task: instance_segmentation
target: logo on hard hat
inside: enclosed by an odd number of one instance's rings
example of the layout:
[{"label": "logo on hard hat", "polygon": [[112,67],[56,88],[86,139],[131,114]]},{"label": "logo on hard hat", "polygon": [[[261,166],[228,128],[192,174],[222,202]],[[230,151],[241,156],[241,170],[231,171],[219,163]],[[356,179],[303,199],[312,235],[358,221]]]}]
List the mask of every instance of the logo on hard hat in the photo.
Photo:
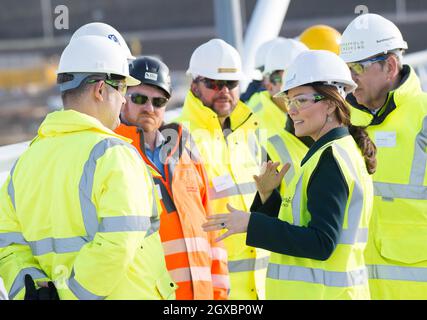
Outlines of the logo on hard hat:
[{"label": "logo on hard hat", "polygon": [[296,73],[294,73],[291,78],[286,81],[286,82],[288,85],[292,85],[292,84],[296,79]]},{"label": "logo on hard hat", "polygon": [[353,51],[365,49],[365,44],[363,40],[361,41],[356,41],[344,43],[341,44],[341,53],[345,53],[349,51]]},{"label": "logo on hard hat", "polygon": [[107,37],[120,45],[120,44],[117,38],[114,34],[109,34]]},{"label": "logo on hard hat", "polygon": [[377,43],[380,43],[386,41],[392,40],[396,38],[395,36],[387,38],[384,39],[376,40]]},{"label": "logo on hard hat", "polygon": [[220,73],[236,73],[238,70],[235,68],[218,68],[217,72]]},{"label": "logo on hard hat", "polygon": [[158,75],[156,73],[146,72],[145,71],[144,78],[148,80],[157,81],[158,77]]}]

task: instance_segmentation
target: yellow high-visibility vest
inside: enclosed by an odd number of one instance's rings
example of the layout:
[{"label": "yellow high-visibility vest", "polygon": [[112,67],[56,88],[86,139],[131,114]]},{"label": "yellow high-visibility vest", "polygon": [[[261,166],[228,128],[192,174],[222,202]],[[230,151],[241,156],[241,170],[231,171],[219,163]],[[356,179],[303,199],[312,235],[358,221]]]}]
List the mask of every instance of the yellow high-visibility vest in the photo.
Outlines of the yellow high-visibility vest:
[{"label": "yellow high-visibility vest", "polygon": [[372,209],[373,193],[372,179],[367,172],[364,160],[354,140],[350,135],[327,143],[314,153],[302,167],[286,191],[284,199],[290,199],[282,202],[279,219],[298,226],[307,226],[311,218],[310,213],[307,208],[307,188],[312,174],[315,170],[323,151],[330,146],[348,186],[349,192],[341,235],[337,245],[331,256],[327,260],[323,261],[286,255],[277,253],[271,253],[267,274],[266,289],[266,299],[369,299],[368,276],[363,254],[366,244],[368,233],[368,225]]}]

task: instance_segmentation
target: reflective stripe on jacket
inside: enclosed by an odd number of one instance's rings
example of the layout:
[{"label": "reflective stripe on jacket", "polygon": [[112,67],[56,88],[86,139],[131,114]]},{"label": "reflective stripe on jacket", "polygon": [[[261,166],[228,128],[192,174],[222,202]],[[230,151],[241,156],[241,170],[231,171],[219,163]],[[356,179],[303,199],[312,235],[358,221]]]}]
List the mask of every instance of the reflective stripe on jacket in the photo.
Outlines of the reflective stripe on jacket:
[{"label": "reflective stripe on jacket", "polygon": [[369,271],[371,295],[373,299],[427,299],[427,133],[427,94],[423,93],[418,79],[413,69],[408,66],[403,67],[403,78],[399,87],[390,93],[386,104],[375,118],[358,105],[352,108],[352,122],[356,124],[368,125],[367,132],[377,147],[377,170],[373,176],[375,197],[368,244],[365,255]]},{"label": "reflective stripe on jacket", "polygon": [[164,249],[167,267],[172,277],[179,287],[176,293],[177,299],[228,299],[229,283],[227,260],[227,254],[222,243],[214,240],[220,235],[216,233],[207,233],[203,231],[201,226],[206,220],[206,216],[212,214],[208,198],[208,181],[204,167],[197,157],[197,151],[191,144],[190,136],[179,125],[171,124],[160,129],[162,133],[168,142],[161,147],[161,159],[165,159],[164,167],[165,173],[165,178],[163,178],[153,163],[145,156],[143,136],[140,130],[135,127],[122,125],[115,131],[133,140],[133,144],[138,148],[145,161],[149,166],[159,193],[162,211],[160,218],[160,235]]},{"label": "reflective stripe on jacket", "polygon": [[296,178],[292,181],[284,197],[290,200],[282,202],[279,219],[298,226],[307,226],[311,218],[310,213],[307,208],[307,188],[312,174],[315,170],[323,151],[330,146],[348,186],[349,196],[344,217],[343,227],[338,244],[330,257],[324,261],[272,253],[270,259],[267,272],[266,291],[266,299],[369,299],[368,277],[363,254],[367,239],[367,230],[372,209],[373,193],[372,181],[366,170],[365,163],[355,142],[350,135],[327,143],[314,153],[302,167]]},{"label": "reflective stripe on jacket", "polygon": [[[214,213],[227,213],[227,203],[240,210],[249,211],[256,191],[253,175],[258,174],[262,157],[261,149],[255,132],[258,127],[258,121],[246,105],[239,101],[237,105],[230,115],[230,127],[224,136],[217,114],[206,106],[189,91],[185,100],[182,115],[179,120],[190,132],[202,157],[209,179],[209,195]],[[224,240],[228,255],[228,262],[231,284],[230,299],[250,299],[263,298],[266,267],[269,253],[264,250],[246,246],[246,234],[236,234]]]},{"label": "reflective stripe on jacket", "polygon": [[118,135],[106,128],[96,119],[78,112],[70,110],[50,113],[39,128],[38,135],[14,166],[5,184],[0,191],[0,275],[3,279],[10,298],[21,299],[24,295],[24,276],[29,273],[35,279],[55,281],[60,299],[159,299],[174,298],[175,285],[167,272],[158,231],[159,219],[155,202],[152,178],[136,150],[129,144],[127,139]]}]

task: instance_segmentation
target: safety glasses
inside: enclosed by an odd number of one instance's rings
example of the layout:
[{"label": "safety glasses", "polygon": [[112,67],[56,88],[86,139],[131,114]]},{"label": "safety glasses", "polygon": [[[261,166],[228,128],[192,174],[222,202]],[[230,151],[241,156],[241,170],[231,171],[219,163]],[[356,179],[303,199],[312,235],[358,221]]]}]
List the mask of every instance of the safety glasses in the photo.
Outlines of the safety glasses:
[{"label": "safety glasses", "polygon": [[168,99],[164,97],[151,97],[151,98],[143,94],[137,93],[133,93],[127,95],[133,103],[140,105],[143,105],[150,101],[154,108],[161,108],[165,106],[168,101]]},{"label": "safety glasses", "polygon": [[92,79],[87,81],[87,83],[91,84],[94,83],[101,81],[103,81],[115,89],[123,96],[125,96],[127,90],[127,86],[125,80],[120,80],[102,79]]},{"label": "safety glasses", "polygon": [[305,109],[320,101],[324,100],[325,96],[316,93],[314,94],[305,94],[297,96],[291,99],[289,99],[287,95],[283,92],[274,96],[274,101],[279,104],[279,106],[286,110],[288,113],[293,107],[298,111]]},{"label": "safety glasses", "polygon": [[381,61],[385,61],[387,59],[387,55],[382,55],[368,59],[356,62],[347,63],[347,64],[351,71],[357,75],[360,75],[365,72],[368,67],[374,63]]},{"label": "safety glasses", "polygon": [[207,88],[213,90],[218,91],[222,90],[224,86],[231,90],[237,87],[239,83],[239,81],[235,80],[217,80],[206,78],[201,78],[201,77],[197,79],[198,81],[203,82],[206,87]]}]

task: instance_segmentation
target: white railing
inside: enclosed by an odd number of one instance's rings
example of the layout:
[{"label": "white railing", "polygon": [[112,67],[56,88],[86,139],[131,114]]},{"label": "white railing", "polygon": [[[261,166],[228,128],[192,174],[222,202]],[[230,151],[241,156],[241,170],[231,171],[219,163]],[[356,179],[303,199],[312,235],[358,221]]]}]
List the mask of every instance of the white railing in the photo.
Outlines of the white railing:
[{"label": "white railing", "polygon": [[6,180],[7,176],[13,165],[18,158],[27,148],[29,144],[29,140],[21,143],[0,147],[0,187],[4,182]]},{"label": "white railing", "polygon": [[424,91],[427,91],[427,50],[422,50],[424,51],[421,51],[405,55],[403,58],[403,62],[410,65],[414,68],[420,79],[421,84]]}]

